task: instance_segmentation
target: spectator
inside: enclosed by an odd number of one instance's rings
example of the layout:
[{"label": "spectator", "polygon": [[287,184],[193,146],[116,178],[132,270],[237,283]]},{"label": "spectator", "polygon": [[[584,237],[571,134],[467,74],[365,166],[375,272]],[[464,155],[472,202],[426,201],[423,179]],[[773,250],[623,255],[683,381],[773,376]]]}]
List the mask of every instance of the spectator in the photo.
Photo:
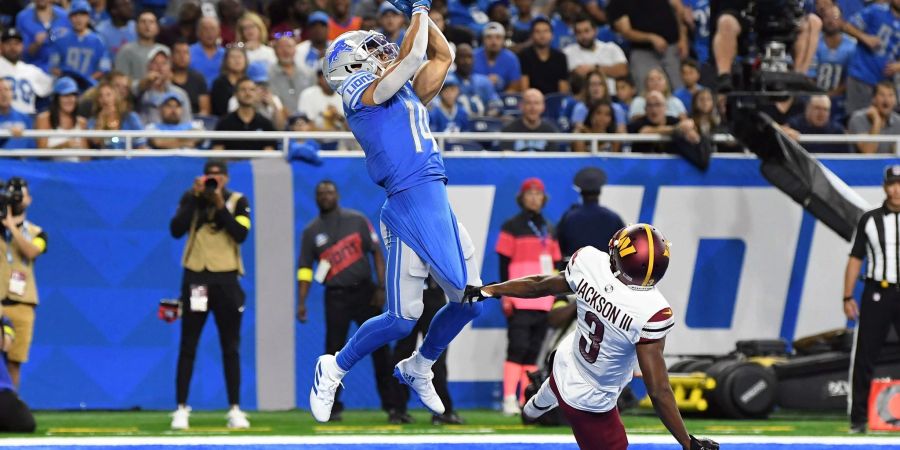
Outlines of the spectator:
[{"label": "spectator", "polygon": [[[182,98],[174,93],[169,93],[161,98],[161,102],[158,106],[159,110],[160,122],[149,123],[146,128],[148,130],[161,131],[187,131],[196,129],[192,122],[183,120],[183,110],[186,105],[182,104]],[[155,137],[148,140],[152,148],[159,149],[196,149],[198,144],[197,139],[187,138],[177,138]]]},{"label": "spectator", "polygon": [[455,75],[449,74],[446,79],[438,97],[432,103],[429,114],[430,124],[429,129],[434,132],[447,132],[470,131],[468,115],[459,99],[459,82]]},{"label": "spectator", "polygon": [[299,68],[306,68],[309,74],[314,74],[317,69],[319,63],[331,42],[329,38],[329,18],[327,14],[321,11],[316,11],[309,16],[306,31],[308,35],[308,39],[299,43],[296,48],[295,59],[295,65]]},{"label": "spectator", "polygon": [[341,96],[329,87],[321,70],[317,71],[317,83],[303,90],[300,95],[297,108],[298,112],[303,114],[313,122],[318,131],[347,131],[347,126],[343,111],[343,104]]},{"label": "spectator", "polygon": [[0,432],[25,433],[33,433],[36,427],[34,418],[29,408],[18,396],[7,366],[8,353],[12,348],[15,341],[15,331],[10,320],[3,316],[3,306],[0,304]]},{"label": "spectator", "polygon": [[710,19],[710,0],[684,0],[683,5],[684,9],[682,19],[691,35],[692,50],[697,61],[701,64],[705,64],[709,59],[711,42],[709,21]]},{"label": "spectator", "polygon": [[[855,134],[888,135],[895,136],[900,135],[900,115],[893,111],[897,103],[894,87],[889,81],[881,81],[875,87],[875,94],[871,101],[871,106],[855,111],[851,116],[848,123],[848,133]],[[861,153],[872,153],[895,154],[894,142],[888,142],[878,143],[872,142],[870,143],[856,143],[857,150]]]},{"label": "spectator", "polygon": [[716,106],[714,98],[711,90],[704,88],[695,94],[692,99],[690,116],[697,128],[697,131],[702,135],[707,136],[718,133],[727,133],[728,131],[722,122]]},{"label": "spectator", "polygon": [[[245,77],[237,81],[235,94],[239,106],[237,110],[227,115],[216,124],[216,131],[275,131],[272,122],[261,115],[257,112],[258,96],[258,89],[256,83]],[[216,140],[212,146],[216,150],[275,150],[275,142],[268,140],[257,139],[259,140]]]},{"label": "spectator", "polygon": [[168,26],[160,33],[159,40],[161,44],[171,47],[177,39],[183,39],[192,44],[198,41],[197,34],[198,24],[202,16],[202,13],[199,1],[184,1],[179,8],[177,16],[177,21]]},{"label": "spectator", "polygon": [[14,94],[10,82],[5,79],[0,79],[0,129],[9,131],[12,136],[8,138],[0,138],[0,148],[8,150],[23,149],[30,149],[35,147],[34,141],[30,138],[26,138],[22,137],[22,131],[31,129],[33,124],[30,116],[17,110],[12,106]]},{"label": "spectator", "polygon": [[361,18],[350,14],[350,0],[332,0],[329,21],[329,31],[328,40],[333,40],[342,34],[349,31],[360,30]]},{"label": "spectator", "polygon": [[584,77],[590,72],[596,69],[601,71],[608,77],[618,77],[628,74],[628,62],[624,53],[620,47],[613,43],[602,42],[596,39],[597,29],[590,17],[583,16],[576,20],[575,27],[576,42],[567,46],[563,49],[567,59],[569,70],[577,76]]},{"label": "spectator", "polygon": [[[646,114],[631,120],[627,127],[629,133],[652,134],[659,134],[682,138],[691,144],[700,144],[700,135],[697,131],[695,125],[691,119],[681,119],[667,114],[667,103],[663,94],[658,91],[650,91],[646,96]],[[672,153],[674,146],[668,142],[641,142],[632,144],[632,151],[638,153]]]},{"label": "spectator", "polygon": [[55,76],[66,75],[74,77],[77,82],[79,77],[90,85],[111,69],[112,64],[106,47],[101,38],[88,27],[90,18],[89,14],[90,8],[85,0],[75,0],[70,7],[69,17],[73,31],[55,40],[53,44],[54,49],[50,56],[50,63],[51,71]]},{"label": "spectator", "polygon": [[227,49],[220,68],[220,74],[212,84],[211,95],[211,110],[212,114],[218,117],[222,117],[229,112],[228,105],[229,100],[234,94],[237,81],[246,76],[248,65],[248,61],[244,49],[239,47],[232,47]]},{"label": "spectator", "polygon": [[302,40],[301,31],[305,33],[308,22],[307,18],[311,7],[310,3],[304,0],[273,0],[269,5],[267,17],[272,21],[272,25],[270,29],[270,39],[275,40],[285,33],[290,33],[298,41]]},{"label": "spectator", "polygon": [[[133,84],[130,78],[126,75],[120,72],[114,70],[105,74],[100,84],[108,83],[116,89],[119,98],[123,99],[126,110],[129,111],[133,110],[133,106],[136,102],[132,93]],[[84,117],[92,117],[94,108],[99,89],[97,85],[87,90],[80,96],[77,111],[78,115]]]},{"label": "spectator", "polygon": [[841,18],[841,10],[835,4],[825,8],[823,15],[823,35],[819,42],[813,66],[810,73],[815,76],[817,86],[828,94],[831,99],[832,121],[843,123],[847,114],[844,106],[847,86],[847,75],[850,62],[856,49],[856,41],[848,35],[842,32],[843,22]]},{"label": "spectator", "polygon": [[[92,114],[87,123],[87,129],[107,131],[112,130],[135,131],[144,130],[137,114],[128,109],[126,101],[121,96],[115,85],[110,82],[102,82],[97,88]],[[95,148],[104,149],[125,149],[125,139],[117,137],[112,138],[91,138],[87,141]],[[143,149],[147,148],[145,138],[136,138],[133,142],[134,147]]]},{"label": "spectator", "polygon": [[614,115],[615,131],[613,132],[625,133],[625,126],[627,123],[627,113],[624,107],[616,103],[613,103],[608,88],[609,84],[605,75],[599,70],[595,70],[587,75],[585,82],[586,86],[582,89],[580,94],[576,97],[578,101],[573,106],[570,118],[571,123],[576,127],[586,123],[589,128],[591,123],[586,121],[589,111],[595,103],[604,102],[610,103]]},{"label": "spectator", "polygon": [[38,67],[42,70],[49,73],[50,69],[50,56],[53,51],[53,41],[72,31],[66,10],[55,4],[50,0],[34,0],[33,3],[17,14],[15,23],[16,27],[23,37],[23,43],[25,48],[24,61]]},{"label": "spectator", "polygon": [[236,40],[238,23],[239,19],[244,15],[245,9],[241,0],[220,0],[216,6],[216,11],[220,26],[220,44],[225,46],[235,43],[240,43],[240,41]]},{"label": "spectator", "polygon": [[564,213],[557,226],[557,233],[560,249],[564,260],[568,260],[578,249],[588,246],[599,248],[606,247],[617,231],[625,227],[625,223],[617,213],[599,204],[602,187],[606,183],[607,175],[602,169],[595,167],[585,167],[577,172],[573,181],[573,185],[580,195],[580,203],[575,204]]},{"label": "spectator", "polygon": [[[206,80],[208,89],[212,90],[213,80],[215,80],[221,70],[225,53],[225,49],[218,44],[220,30],[220,26],[218,20],[212,17],[202,17],[197,24],[197,32],[198,42],[190,46],[190,52],[191,68],[203,75]],[[214,104],[213,109],[213,114],[215,114],[216,109]],[[214,91],[212,99],[216,99]]]},{"label": "spectator", "polygon": [[484,28],[483,37],[483,47],[474,50],[473,56],[474,62],[473,72],[488,76],[497,92],[516,93],[521,91],[521,70],[518,59],[514,53],[504,47],[505,31],[502,25],[492,21]]},{"label": "spectator", "polygon": [[[524,92],[520,106],[522,113],[521,117],[503,127],[502,132],[523,133],[559,133],[558,127],[541,117],[545,109],[544,97],[542,93],[536,89],[532,88]],[[527,151],[558,151],[558,145],[554,142],[534,139],[536,140],[505,141],[501,145],[502,150]]]},{"label": "spectator", "polygon": [[401,44],[405,33],[406,16],[389,2],[386,0],[381,3],[378,9],[378,14],[377,18],[380,31],[389,41],[399,45]]},{"label": "spectator", "polygon": [[552,47],[558,49],[562,49],[575,42],[575,23],[578,18],[582,17],[585,13],[582,3],[578,0],[559,0],[556,4],[556,13],[551,20],[553,31],[553,36]]},{"label": "spectator", "polygon": [[[552,224],[541,214],[548,201],[543,182],[538,178],[528,178],[522,184],[515,200],[521,209],[520,213],[505,222],[502,226],[495,249],[498,254],[500,263],[500,282],[531,275],[552,274],[555,265],[562,257]],[[531,383],[526,373],[536,371],[537,356],[547,332],[547,314],[553,303],[553,296],[530,299],[504,297],[500,300],[508,323],[508,341],[507,354],[503,372],[503,412],[506,416],[519,414],[521,406],[524,402],[524,389]],[[535,89],[527,91],[539,93]]]},{"label": "spectator", "polygon": [[506,34],[505,39],[506,46],[515,53],[519,53],[527,44],[530,34],[530,30],[519,31],[513,28],[511,21],[512,18],[509,7],[509,0],[490,0],[486,9],[487,16],[489,21],[498,23],[502,25]]},{"label": "spectator", "polygon": [[[170,233],[175,240],[187,235],[182,261],[183,271],[180,300],[182,305],[181,330],[176,381],[176,400],[178,405],[171,423],[172,430],[189,429],[189,410],[187,403],[196,353],[201,334],[210,312],[214,315],[220,343],[228,402],[231,407],[227,415],[227,427],[233,429],[246,429],[250,427],[247,417],[239,408],[241,363],[239,355],[242,320],[246,297],[238,280],[245,272],[240,247],[245,242],[251,228],[250,205],[246,195],[228,190],[228,165],[223,160],[208,160],[204,166],[203,175],[195,178],[191,187],[182,195],[176,212],[170,223]],[[215,189],[205,190],[207,179],[215,180]]]},{"label": "spectator", "polygon": [[21,366],[28,361],[33,337],[36,314],[39,298],[37,286],[35,261],[47,251],[48,234],[39,226],[27,219],[27,211],[34,202],[26,179],[15,177],[8,181],[6,189],[10,190],[15,189],[21,193],[21,201],[6,205],[7,213],[0,223],[4,235],[0,242],[0,251],[7,256],[0,260],[0,269],[5,277],[9,275],[9,282],[0,284],[0,295],[4,319],[0,332],[0,336],[5,342],[5,334],[9,334],[8,326],[12,326],[17,338],[8,349],[3,349],[4,355],[0,360],[5,360],[11,383],[16,390],[21,386]]},{"label": "spectator", "polygon": [[692,104],[692,96],[701,90],[706,88],[699,84],[700,76],[700,68],[695,60],[687,59],[681,62],[681,73],[684,86],[674,91],[673,96],[677,98],[681,101],[683,106],[687,106]]},{"label": "spectator", "polygon": [[568,78],[568,65],[566,55],[550,46],[552,39],[552,29],[549,21],[544,18],[536,18],[531,25],[531,45],[524,48],[518,55],[520,64],[522,68],[522,88],[527,89],[533,87],[539,90],[544,94],[558,93],[568,93],[570,89]]},{"label": "spectator", "polygon": [[90,14],[91,18],[91,26],[94,27],[104,21],[109,19],[110,17],[108,10],[107,0],[88,0],[92,10]]},{"label": "spectator", "polygon": [[139,81],[136,91],[137,102],[136,109],[141,118],[143,123],[148,124],[161,122],[159,107],[166,96],[173,95],[179,97],[180,103],[185,106],[181,121],[188,122],[193,120],[189,97],[185,91],[172,83],[171,54],[167,47],[160,45],[148,53],[147,72],[144,78]]},{"label": "spectator", "polygon": [[190,110],[197,114],[207,116],[211,114],[211,101],[206,82],[201,74],[195,70],[190,68],[190,45],[184,39],[179,39],[173,44],[172,51],[171,65],[172,75],[172,83],[186,92],[190,102]]},{"label": "spectator", "polygon": [[643,95],[635,98],[632,102],[629,111],[629,119],[632,120],[645,114],[646,95],[651,92],[657,92],[662,93],[666,100],[666,115],[681,118],[686,116],[687,112],[683,103],[676,97],[672,95],[670,85],[666,77],[665,72],[658,68],[653,68],[648,71],[644,83],[644,88]]},{"label": "spectator", "polygon": [[631,105],[636,97],[637,93],[636,85],[634,79],[629,75],[616,78],[615,82],[616,88],[616,96],[617,103],[621,104],[626,110],[630,109]]},{"label": "spectator", "polygon": [[102,40],[108,51],[111,58],[115,58],[119,50],[126,44],[137,40],[136,25],[134,19],[134,6],[132,0],[108,0],[107,7],[110,17],[96,25],[95,29],[97,33]]},{"label": "spectator", "polygon": [[474,52],[471,45],[464,43],[457,46],[455,62],[456,66],[455,73],[460,83],[461,100],[466,108],[467,114],[471,117],[491,115],[495,115],[499,112],[502,102],[490,79],[485,75],[474,72]]},{"label": "spectator", "polygon": [[475,40],[475,35],[474,31],[452,23],[448,23],[445,16],[445,11],[432,8],[429,12],[429,16],[441,32],[445,35],[452,50],[455,50],[457,44],[465,43],[471,45]]},{"label": "spectator", "polygon": [[864,108],[871,102],[876,83],[891,78],[900,71],[900,0],[891,0],[885,3],[873,3],[850,18],[843,26],[843,30],[857,40],[857,45],[849,66],[846,106],[847,111],[856,111]]},{"label": "spectator", "polygon": [[646,0],[638,2],[631,0],[610,0],[607,10],[608,20],[629,44],[631,51],[629,57],[630,73],[636,80],[644,80],[652,68],[662,68],[669,79],[673,90],[682,87],[682,83],[679,63],[681,59],[688,56],[688,43],[686,29],[677,18],[682,16],[681,0]]},{"label": "spectator", "polygon": [[[277,130],[284,130],[287,122],[287,116],[286,111],[279,97],[272,94],[268,87],[269,79],[267,66],[263,62],[260,61],[250,64],[247,71],[247,77],[251,79],[257,86],[257,110],[262,116],[271,121]],[[229,112],[237,111],[238,105],[237,98],[233,97],[229,99],[228,108]]]},{"label": "spectator", "polygon": [[533,0],[513,0],[515,14],[511,17],[510,24],[514,31],[514,34],[533,34],[534,21],[538,19],[544,19],[551,27],[551,43],[552,41],[552,25],[546,17],[534,15]]},{"label": "spectator", "polygon": [[[78,87],[74,80],[68,77],[63,77],[56,80],[53,86],[53,93],[49,110],[41,113],[35,119],[35,130],[58,130],[62,131],[83,130],[87,128],[86,118],[77,115],[76,111],[78,99]],[[37,138],[37,147],[41,149],[87,149],[86,141],[82,138],[72,138],[62,135],[48,138]]]},{"label": "spectator", "polygon": [[[586,120],[587,125],[581,124],[577,125],[574,130],[575,133],[588,133],[597,134],[618,132],[619,125],[616,121],[612,103],[608,101],[601,101],[592,104]],[[617,152],[621,150],[621,142],[601,142],[598,150],[603,151],[612,151]],[[576,152],[585,152],[590,151],[590,143],[583,141],[577,141],[572,143],[572,149]],[[620,125],[624,128],[624,124]]]},{"label": "spectator", "polygon": [[246,12],[241,18],[238,23],[237,38],[239,42],[243,42],[245,50],[247,53],[248,62],[263,61],[267,67],[276,63],[277,59],[274,50],[262,41],[268,37],[267,28],[261,17],[255,13],[251,12]]},{"label": "spectator", "polygon": [[274,42],[274,48],[278,62],[269,68],[269,87],[272,93],[279,98],[286,109],[286,114],[290,117],[297,113],[300,93],[305,89],[313,84],[313,74],[304,67],[298,67],[295,62],[296,42],[290,34],[284,33]]},{"label": "spectator", "polygon": [[[839,125],[834,123],[830,120],[831,108],[831,103],[828,95],[814,95],[808,100],[804,114],[793,117],[788,122],[789,128],[800,134],[844,134],[845,130]],[[852,153],[848,144],[811,143],[804,143],[803,146],[809,153]]]},{"label": "spectator", "polygon": [[447,16],[448,22],[456,26],[471,30],[476,35],[481,35],[486,25],[489,21],[487,16],[482,8],[482,5],[486,7],[486,2],[480,2],[476,0],[456,0],[447,2]]},{"label": "spectator", "polygon": [[6,28],[0,36],[0,77],[5,79],[12,83],[13,91],[18,93],[13,100],[13,108],[27,114],[32,114],[36,112],[35,106],[37,97],[45,97],[51,93],[53,79],[46,73],[36,66],[20,60],[23,53],[23,38],[15,28]]},{"label": "spectator", "polygon": [[[143,12],[138,16],[137,29],[137,40],[126,44],[122,46],[115,58],[115,69],[122,72],[135,80],[143,78],[146,72],[148,56],[149,52],[156,47],[156,39],[159,34],[159,27],[156,16],[149,12]],[[119,0],[122,1],[131,1],[129,0]]]}]

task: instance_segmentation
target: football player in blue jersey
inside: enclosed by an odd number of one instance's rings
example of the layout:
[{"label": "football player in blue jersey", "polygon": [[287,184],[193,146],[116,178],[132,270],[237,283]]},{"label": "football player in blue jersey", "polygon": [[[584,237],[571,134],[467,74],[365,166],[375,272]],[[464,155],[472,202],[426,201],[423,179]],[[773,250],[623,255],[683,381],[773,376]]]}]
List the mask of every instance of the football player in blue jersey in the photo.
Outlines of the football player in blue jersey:
[{"label": "football player in blue jersey", "polygon": [[849,113],[869,106],[877,84],[900,72],[900,10],[900,0],[891,0],[887,3],[873,3],[848,19],[843,28],[845,32],[857,39],[857,47],[849,66],[846,107]]},{"label": "football player in blue jersey", "polygon": [[387,251],[386,291],[388,308],[386,312],[364,323],[337,355],[323,355],[317,359],[309,404],[315,419],[321,422],[329,420],[336,390],[342,378],[359,360],[379,347],[409,334],[423,310],[422,294],[425,281],[430,272],[451,300],[436,314],[419,350],[395,366],[394,375],[403,383],[409,385],[434,414],[443,414],[445,409],[432,384],[432,365],[462,328],[481,312],[481,306],[461,303],[467,285],[477,285],[480,279],[471,238],[457,221],[448,201],[445,168],[436,143],[431,134],[426,106],[439,92],[454,58],[448,42],[429,16],[431,0],[390,0],[399,9],[412,17],[400,48],[378,32],[356,31],[344,33],[332,42],[325,55],[323,71],[329,85],[342,96],[347,122],[366,154],[367,170],[373,181],[386,190],[387,198],[381,211],[381,228]]}]

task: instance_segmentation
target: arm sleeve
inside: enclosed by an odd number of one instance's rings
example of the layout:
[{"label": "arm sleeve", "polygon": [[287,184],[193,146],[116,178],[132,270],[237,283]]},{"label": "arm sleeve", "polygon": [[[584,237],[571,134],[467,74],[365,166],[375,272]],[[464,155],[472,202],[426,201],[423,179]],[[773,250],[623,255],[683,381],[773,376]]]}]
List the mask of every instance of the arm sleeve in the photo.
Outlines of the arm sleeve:
[{"label": "arm sleeve", "polygon": [[180,201],[179,206],[175,214],[170,223],[170,233],[175,238],[180,238],[188,231],[193,217],[196,210],[196,199],[187,191],[182,197]]},{"label": "arm sleeve", "polygon": [[639,343],[648,343],[657,341],[665,337],[671,330],[674,325],[674,316],[670,307],[665,307],[653,315],[647,322],[641,330]]},{"label": "arm sleeve", "polygon": [[865,232],[865,227],[869,217],[869,214],[864,214],[857,225],[852,247],[850,252],[850,256],[860,259],[864,259],[866,255],[867,238]]},{"label": "arm sleeve", "polygon": [[380,104],[388,100],[395,94],[413,77],[424,62],[428,43],[428,38],[429,20],[427,14],[419,13],[424,15],[420,20],[411,50],[390,73],[382,77],[375,88],[373,99],[376,104]]},{"label": "arm sleeve", "polygon": [[233,215],[225,208],[216,211],[215,219],[218,225],[222,227],[237,243],[243,243],[247,238],[251,224],[249,202],[246,197],[241,197],[238,201]]}]

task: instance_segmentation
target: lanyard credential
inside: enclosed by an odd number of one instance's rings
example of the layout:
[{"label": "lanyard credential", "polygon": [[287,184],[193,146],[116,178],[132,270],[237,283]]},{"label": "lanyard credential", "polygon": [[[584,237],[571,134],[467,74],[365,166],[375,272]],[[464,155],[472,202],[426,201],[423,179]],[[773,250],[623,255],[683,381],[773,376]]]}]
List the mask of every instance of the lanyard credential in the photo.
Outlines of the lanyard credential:
[{"label": "lanyard credential", "polygon": [[542,246],[546,249],[547,245],[547,240],[548,234],[547,230],[543,226],[539,228],[537,226],[532,220],[528,220],[527,222],[529,226],[536,236],[540,238]]}]

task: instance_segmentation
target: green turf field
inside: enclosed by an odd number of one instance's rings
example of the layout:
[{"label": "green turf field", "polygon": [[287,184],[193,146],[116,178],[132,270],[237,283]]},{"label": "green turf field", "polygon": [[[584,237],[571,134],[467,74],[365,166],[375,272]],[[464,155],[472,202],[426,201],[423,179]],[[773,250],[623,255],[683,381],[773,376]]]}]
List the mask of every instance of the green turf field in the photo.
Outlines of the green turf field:
[{"label": "green turf field", "polygon": [[[225,428],[225,411],[211,411],[193,412],[191,416],[191,430],[175,432],[169,430],[169,413],[160,411],[137,411],[105,412],[85,411],[59,412],[35,412],[39,430],[33,436],[148,436],[193,435],[348,435],[371,434],[432,434],[449,433],[456,434],[507,433],[511,434],[546,433],[552,434],[571,433],[567,427],[524,426],[517,417],[504,417],[498,411],[476,410],[461,411],[460,415],[466,420],[466,425],[446,426],[431,426],[430,415],[423,411],[411,411],[416,423],[407,425],[392,425],[387,423],[386,414],[380,411],[345,411],[343,422],[323,424],[315,423],[308,412],[296,410],[283,412],[250,412],[252,428],[246,431],[232,431]],[[690,432],[705,435],[834,436],[847,436],[847,423],[844,415],[815,415],[794,413],[773,415],[769,420],[743,421],[687,418],[686,422]],[[666,431],[652,411],[627,412],[622,418],[630,434],[666,434]]]}]

